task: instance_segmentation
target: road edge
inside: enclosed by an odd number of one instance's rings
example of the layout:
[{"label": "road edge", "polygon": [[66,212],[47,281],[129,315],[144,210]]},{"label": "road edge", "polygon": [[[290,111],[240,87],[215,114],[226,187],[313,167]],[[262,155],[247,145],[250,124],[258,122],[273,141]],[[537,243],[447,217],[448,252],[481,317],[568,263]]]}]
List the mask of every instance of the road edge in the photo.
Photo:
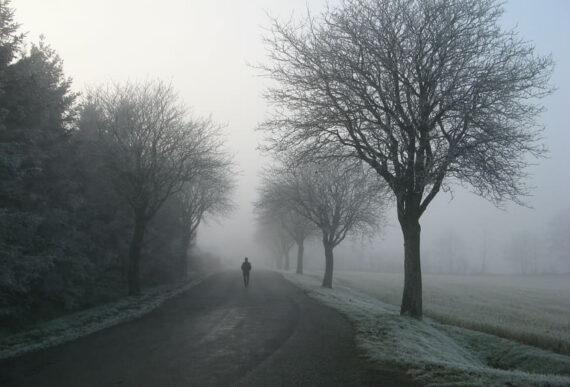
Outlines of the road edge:
[{"label": "road edge", "polygon": [[181,284],[168,285],[147,289],[139,296],[133,296],[125,297],[113,302],[101,305],[45,322],[29,330],[5,337],[0,339],[0,361],[6,360],[73,341],[119,324],[129,322],[142,317],[160,307],[164,302],[181,294],[200,284],[214,273],[209,272],[200,275],[192,280]]}]

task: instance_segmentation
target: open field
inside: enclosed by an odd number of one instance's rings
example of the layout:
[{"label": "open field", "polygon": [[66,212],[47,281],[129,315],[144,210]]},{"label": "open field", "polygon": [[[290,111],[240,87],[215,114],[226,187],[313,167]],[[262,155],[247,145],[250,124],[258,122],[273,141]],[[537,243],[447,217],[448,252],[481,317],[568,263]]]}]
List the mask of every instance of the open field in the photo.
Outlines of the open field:
[{"label": "open field", "polygon": [[[424,314],[442,323],[459,326],[495,335],[561,353],[570,354],[570,275],[513,277],[509,276],[465,276],[423,275],[424,303]],[[343,284],[371,295],[384,302],[395,305],[400,305],[403,282],[403,274],[339,272],[335,274],[337,283]]]}]

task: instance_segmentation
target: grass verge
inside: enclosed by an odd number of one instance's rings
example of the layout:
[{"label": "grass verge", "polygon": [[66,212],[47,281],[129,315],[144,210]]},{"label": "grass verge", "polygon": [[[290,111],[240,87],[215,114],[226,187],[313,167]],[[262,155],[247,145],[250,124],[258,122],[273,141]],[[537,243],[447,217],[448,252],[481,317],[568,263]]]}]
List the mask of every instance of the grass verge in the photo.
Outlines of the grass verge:
[{"label": "grass verge", "polygon": [[354,324],[357,344],[371,360],[380,365],[389,365],[409,370],[408,374],[421,384],[432,385],[502,385],[565,386],[570,385],[570,357],[560,354],[528,346],[492,335],[457,327],[446,325],[427,318],[422,321],[400,316],[396,306],[384,303],[373,297],[344,286],[337,286],[333,289],[322,288],[318,279],[314,277],[291,274],[284,274],[285,278],[304,290],[308,295],[344,314]]},{"label": "grass verge", "polygon": [[0,360],[20,356],[29,352],[40,350],[68,342],[118,324],[130,321],[140,317],[159,307],[163,302],[188,290],[203,281],[206,276],[181,284],[160,286],[144,290],[141,295],[126,297],[115,302],[102,305],[41,323],[23,332],[0,338]]},{"label": "grass verge", "polygon": [[[570,275],[537,276],[504,276],[498,275],[474,276],[433,275],[427,274],[423,276],[424,315],[443,323],[479,331],[563,354],[570,355]],[[341,272],[336,273],[336,282],[363,292],[387,304],[400,305],[404,274]]]}]

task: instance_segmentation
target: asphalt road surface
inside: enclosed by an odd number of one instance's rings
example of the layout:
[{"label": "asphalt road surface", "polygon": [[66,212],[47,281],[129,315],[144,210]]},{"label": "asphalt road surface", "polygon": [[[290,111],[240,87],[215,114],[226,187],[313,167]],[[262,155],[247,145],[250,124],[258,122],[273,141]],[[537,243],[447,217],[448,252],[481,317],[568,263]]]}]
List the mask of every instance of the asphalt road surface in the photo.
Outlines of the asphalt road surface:
[{"label": "asphalt road surface", "polygon": [[161,307],[140,319],[113,327],[69,343],[0,363],[0,386],[7,386],[298,386],[408,385],[401,372],[380,368],[371,364],[360,355],[355,346],[351,325],[343,316],[311,299],[277,273],[252,271],[250,287],[245,289],[241,280],[240,271],[216,274],[185,293],[164,303]]}]

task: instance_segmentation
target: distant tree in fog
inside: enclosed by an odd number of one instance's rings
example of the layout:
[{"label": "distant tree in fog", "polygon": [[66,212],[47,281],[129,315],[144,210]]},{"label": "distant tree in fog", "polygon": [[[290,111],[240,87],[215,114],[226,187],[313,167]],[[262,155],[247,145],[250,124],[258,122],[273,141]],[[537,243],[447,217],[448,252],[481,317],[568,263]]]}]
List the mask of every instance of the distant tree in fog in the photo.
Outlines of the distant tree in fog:
[{"label": "distant tree in fog", "polygon": [[570,209],[565,209],[567,210],[560,211],[551,221],[548,228],[548,238],[550,254],[557,260],[559,264],[563,266],[565,271],[570,272]]},{"label": "distant tree in fog", "polygon": [[487,258],[488,260],[489,246],[489,237],[488,226],[485,224],[483,227],[482,232],[482,236],[480,241],[481,251],[481,262],[480,273],[485,275],[488,271],[488,263]]},{"label": "distant tree in fog", "polygon": [[401,314],[422,318],[422,287],[420,257],[420,218],[439,192],[450,188],[450,183],[459,182],[471,186],[476,193],[498,203],[508,199],[518,202],[527,191],[524,181],[529,156],[541,156],[544,150],[540,142],[540,126],[536,123],[542,108],[537,101],[551,92],[549,81],[553,65],[551,58],[537,55],[532,45],[514,31],[501,29],[502,2],[491,0],[347,0],[327,9],[317,18],[310,15],[303,21],[283,23],[276,21],[265,39],[271,63],[261,67],[275,83],[266,92],[267,99],[276,107],[274,115],[261,126],[268,134],[268,148],[276,152],[295,152],[298,158],[354,157],[370,165],[388,184],[396,198],[398,219],[404,236],[405,275]]},{"label": "distant tree in fog", "polygon": [[157,81],[141,83],[126,83],[92,90],[88,93],[82,112],[82,125],[95,131],[103,165],[114,188],[129,207],[132,215],[133,231],[129,249],[128,272],[129,295],[140,293],[139,272],[140,257],[147,225],[168,198],[181,189],[193,164],[200,163],[209,152],[208,135],[211,125],[208,121],[191,119],[170,85]]},{"label": "distant tree in fog", "polygon": [[270,250],[275,267],[280,270],[289,270],[290,266],[289,251],[296,242],[285,228],[282,221],[266,211],[258,211],[256,221],[256,238],[260,244]]},{"label": "distant tree in fog", "polygon": [[[304,249],[304,243],[307,238],[315,235],[318,230],[314,224],[305,217],[298,213],[294,207],[289,206],[287,202],[281,200],[281,193],[275,191],[275,186],[270,183],[262,185],[260,192],[260,198],[255,204],[255,209],[260,219],[265,219],[279,224],[282,229],[286,231],[290,238],[294,241],[297,246],[296,274],[303,274]],[[289,268],[288,261],[285,266]]]},{"label": "distant tree in fog", "polygon": [[541,243],[537,235],[527,231],[520,231],[522,232],[515,233],[507,243],[506,248],[506,259],[512,263],[516,272],[523,275],[535,274],[539,274],[539,266],[540,254],[544,253],[540,247]]},{"label": "distant tree in fog", "polygon": [[438,273],[457,274],[467,274],[469,267],[468,263],[465,257],[465,245],[463,241],[456,231],[452,230],[447,230],[436,239],[435,244],[434,251],[436,255]]},{"label": "distant tree in fog", "polygon": [[317,232],[315,225],[299,214],[294,211],[290,211],[284,214],[284,227],[295,242],[297,246],[296,274],[303,274],[304,266],[304,243],[307,238],[314,236]]},{"label": "distant tree in fog", "polygon": [[383,211],[385,207],[385,197],[380,194],[383,190],[383,186],[375,175],[358,163],[337,162],[316,162],[300,164],[293,162],[285,163],[281,166],[268,172],[264,181],[264,189],[273,191],[280,201],[300,215],[314,224],[320,231],[325,252],[325,271],[322,286],[332,288],[334,256],[332,251],[350,234],[374,233],[383,219]]},{"label": "distant tree in fog", "polygon": [[188,165],[181,188],[174,197],[179,211],[179,216],[183,231],[180,249],[181,269],[182,277],[186,278],[188,270],[188,250],[195,242],[198,228],[206,216],[212,216],[225,215],[233,209],[233,205],[231,197],[235,187],[233,176],[232,162],[224,151],[218,134],[219,128],[211,123],[210,120],[204,120],[201,124],[204,137],[202,143],[199,157]]}]

